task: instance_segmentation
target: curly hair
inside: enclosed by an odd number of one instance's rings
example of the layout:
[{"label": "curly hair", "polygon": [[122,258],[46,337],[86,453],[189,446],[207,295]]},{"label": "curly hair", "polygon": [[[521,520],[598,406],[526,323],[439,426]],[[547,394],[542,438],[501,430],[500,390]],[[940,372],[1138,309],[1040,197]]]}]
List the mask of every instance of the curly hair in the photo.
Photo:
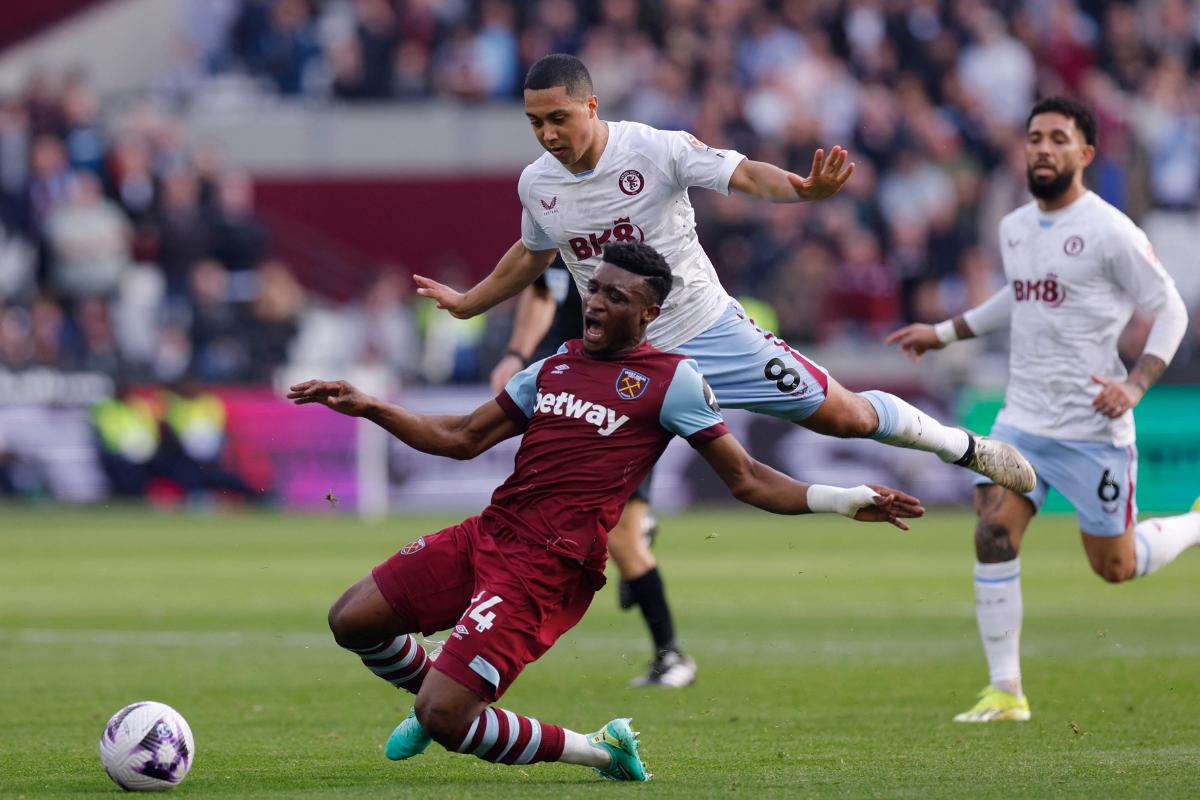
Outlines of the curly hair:
[{"label": "curly hair", "polygon": [[658,305],[662,304],[670,291],[672,284],[672,278],[670,268],[664,258],[653,247],[641,242],[631,241],[608,244],[603,248],[603,260],[644,278]]}]

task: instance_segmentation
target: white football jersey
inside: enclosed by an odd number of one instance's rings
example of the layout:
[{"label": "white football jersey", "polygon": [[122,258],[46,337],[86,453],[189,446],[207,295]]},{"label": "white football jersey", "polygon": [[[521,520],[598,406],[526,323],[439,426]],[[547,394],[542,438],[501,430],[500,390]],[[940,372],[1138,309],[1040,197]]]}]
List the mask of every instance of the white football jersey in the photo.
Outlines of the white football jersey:
[{"label": "white football jersey", "polygon": [[999,227],[1003,263],[1012,301],[1010,371],[1005,403],[997,421],[1034,434],[1065,440],[1105,441],[1123,447],[1136,439],[1132,412],[1112,420],[1098,413],[1090,404],[1103,387],[1091,379],[1092,374],[1122,381],[1128,375],[1118,355],[1117,340],[1136,307],[1154,314],[1165,304],[1172,281],[1155,256],[1147,236],[1127,216],[1090,191],[1065,208],[1043,213],[1033,201],[1006,215]]},{"label": "white football jersey", "polygon": [[661,131],[636,122],[608,122],[609,139],[594,170],[576,176],[548,152],[524,169],[518,185],[522,207],[522,242],[532,251],[558,248],[583,297],[589,279],[601,262],[602,247],[609,242],[635,240],[651,245],[665,258],[672,271],[672,288],[659,317],[647,329],[648,340],[660,350],[670,350],[685,343],[714,323],[728,305],[729,297],[721,285],[713,265],[698,241],[688,187],[698,186],[728,194],[730,176],[745,157],[736,151],[713,149],[684,131]]}]

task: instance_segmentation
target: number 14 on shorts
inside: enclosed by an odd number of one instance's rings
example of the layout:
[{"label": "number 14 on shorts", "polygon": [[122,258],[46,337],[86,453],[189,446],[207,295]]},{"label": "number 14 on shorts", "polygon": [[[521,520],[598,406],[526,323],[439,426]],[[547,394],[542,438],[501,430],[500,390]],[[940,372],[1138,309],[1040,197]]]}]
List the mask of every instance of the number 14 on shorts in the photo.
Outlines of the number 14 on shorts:
[{"label": "number 14 on shorts", "polygon": [[503,602],[503,598],[494,594],[485,598],[489,593],[485,590],[472,597],[470,606],[464,616],[475,623],[475,630],[481,633],[491,628],[497,613],[489,610]]}]

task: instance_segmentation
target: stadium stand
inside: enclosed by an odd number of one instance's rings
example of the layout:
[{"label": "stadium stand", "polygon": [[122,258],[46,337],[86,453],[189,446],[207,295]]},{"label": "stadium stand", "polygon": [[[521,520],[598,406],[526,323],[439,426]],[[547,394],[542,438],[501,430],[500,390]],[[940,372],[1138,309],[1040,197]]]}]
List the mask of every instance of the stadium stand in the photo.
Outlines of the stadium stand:
[{"label": "stadium stand", "polygon": [[[0,98],[0,367],[14,372],[37,367],[99,371],[123,383],[266,384],[286,362],[381,364],[407,384],[480,381],[492,364],[506,324],[504,310],[472,324],[455,324],[412,300],[404,245],[387,258],[307,217],[303,222],[268,210],[303,201],[292,184],[264,181],[185,126],[189,111],[232,102],[329,114],[333,109],[454,107],[519,116],[520,84],[526,66],[548,51],[573,52],[590,66],[606,116],[689,130],[700,138],[805,173],[816,146],[848,145],[859,170],[838,198],[806,207],[761,207],[747,200],[693,192],[702,240],[730,292],[774,315],[780,335],[804,347],[876,350],[881,335],[904,321],[936,321],[987,297],[1002,280],[994,231],[1000,216],[1026,199],[1024,169],[1014,149],[1034,96],[1062,92],[1078,95],[1098,111],[1100,152],[1088,183],[1146,229],[1193,312],[1193,330],[1164,380],[1193,383],[1200,375],[1200,273],[1192,265],[1200,189],[1200,13],[1186,2],[1017,1],[984,4],[922,0],[886,3],[663,0],[225,0],[179,0],[177,42],[169,59],[138,92],[112,92],[79,68],[30,63],[21,88]],[[463,282],[491,265],[425,255],[419,264],[444,280]],[[515,173],[486,176],[497,195],[515,195]],[[1126,352],[1138,353],[1148,326],[1136,319],[1126,334]],[[57,19],[53,16],[15,28],[10,41]],[[332,187],[347,197],[371,191],[366,182]],[[94,11],[105,3],[56,4]]]}]

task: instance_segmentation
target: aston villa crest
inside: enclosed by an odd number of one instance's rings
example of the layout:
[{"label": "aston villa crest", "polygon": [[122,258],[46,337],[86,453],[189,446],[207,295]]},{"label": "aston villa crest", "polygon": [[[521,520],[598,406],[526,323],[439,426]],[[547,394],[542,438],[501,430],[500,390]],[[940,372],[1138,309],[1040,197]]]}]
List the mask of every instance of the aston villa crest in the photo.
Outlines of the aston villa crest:
[{"label": "aston villa crest", "polygon": [[619,397],[625,400],[633,400],[638,398],[644,393],[650,382],[650,377],[629,368],[623,368],[616,381],[616,390]]}]

